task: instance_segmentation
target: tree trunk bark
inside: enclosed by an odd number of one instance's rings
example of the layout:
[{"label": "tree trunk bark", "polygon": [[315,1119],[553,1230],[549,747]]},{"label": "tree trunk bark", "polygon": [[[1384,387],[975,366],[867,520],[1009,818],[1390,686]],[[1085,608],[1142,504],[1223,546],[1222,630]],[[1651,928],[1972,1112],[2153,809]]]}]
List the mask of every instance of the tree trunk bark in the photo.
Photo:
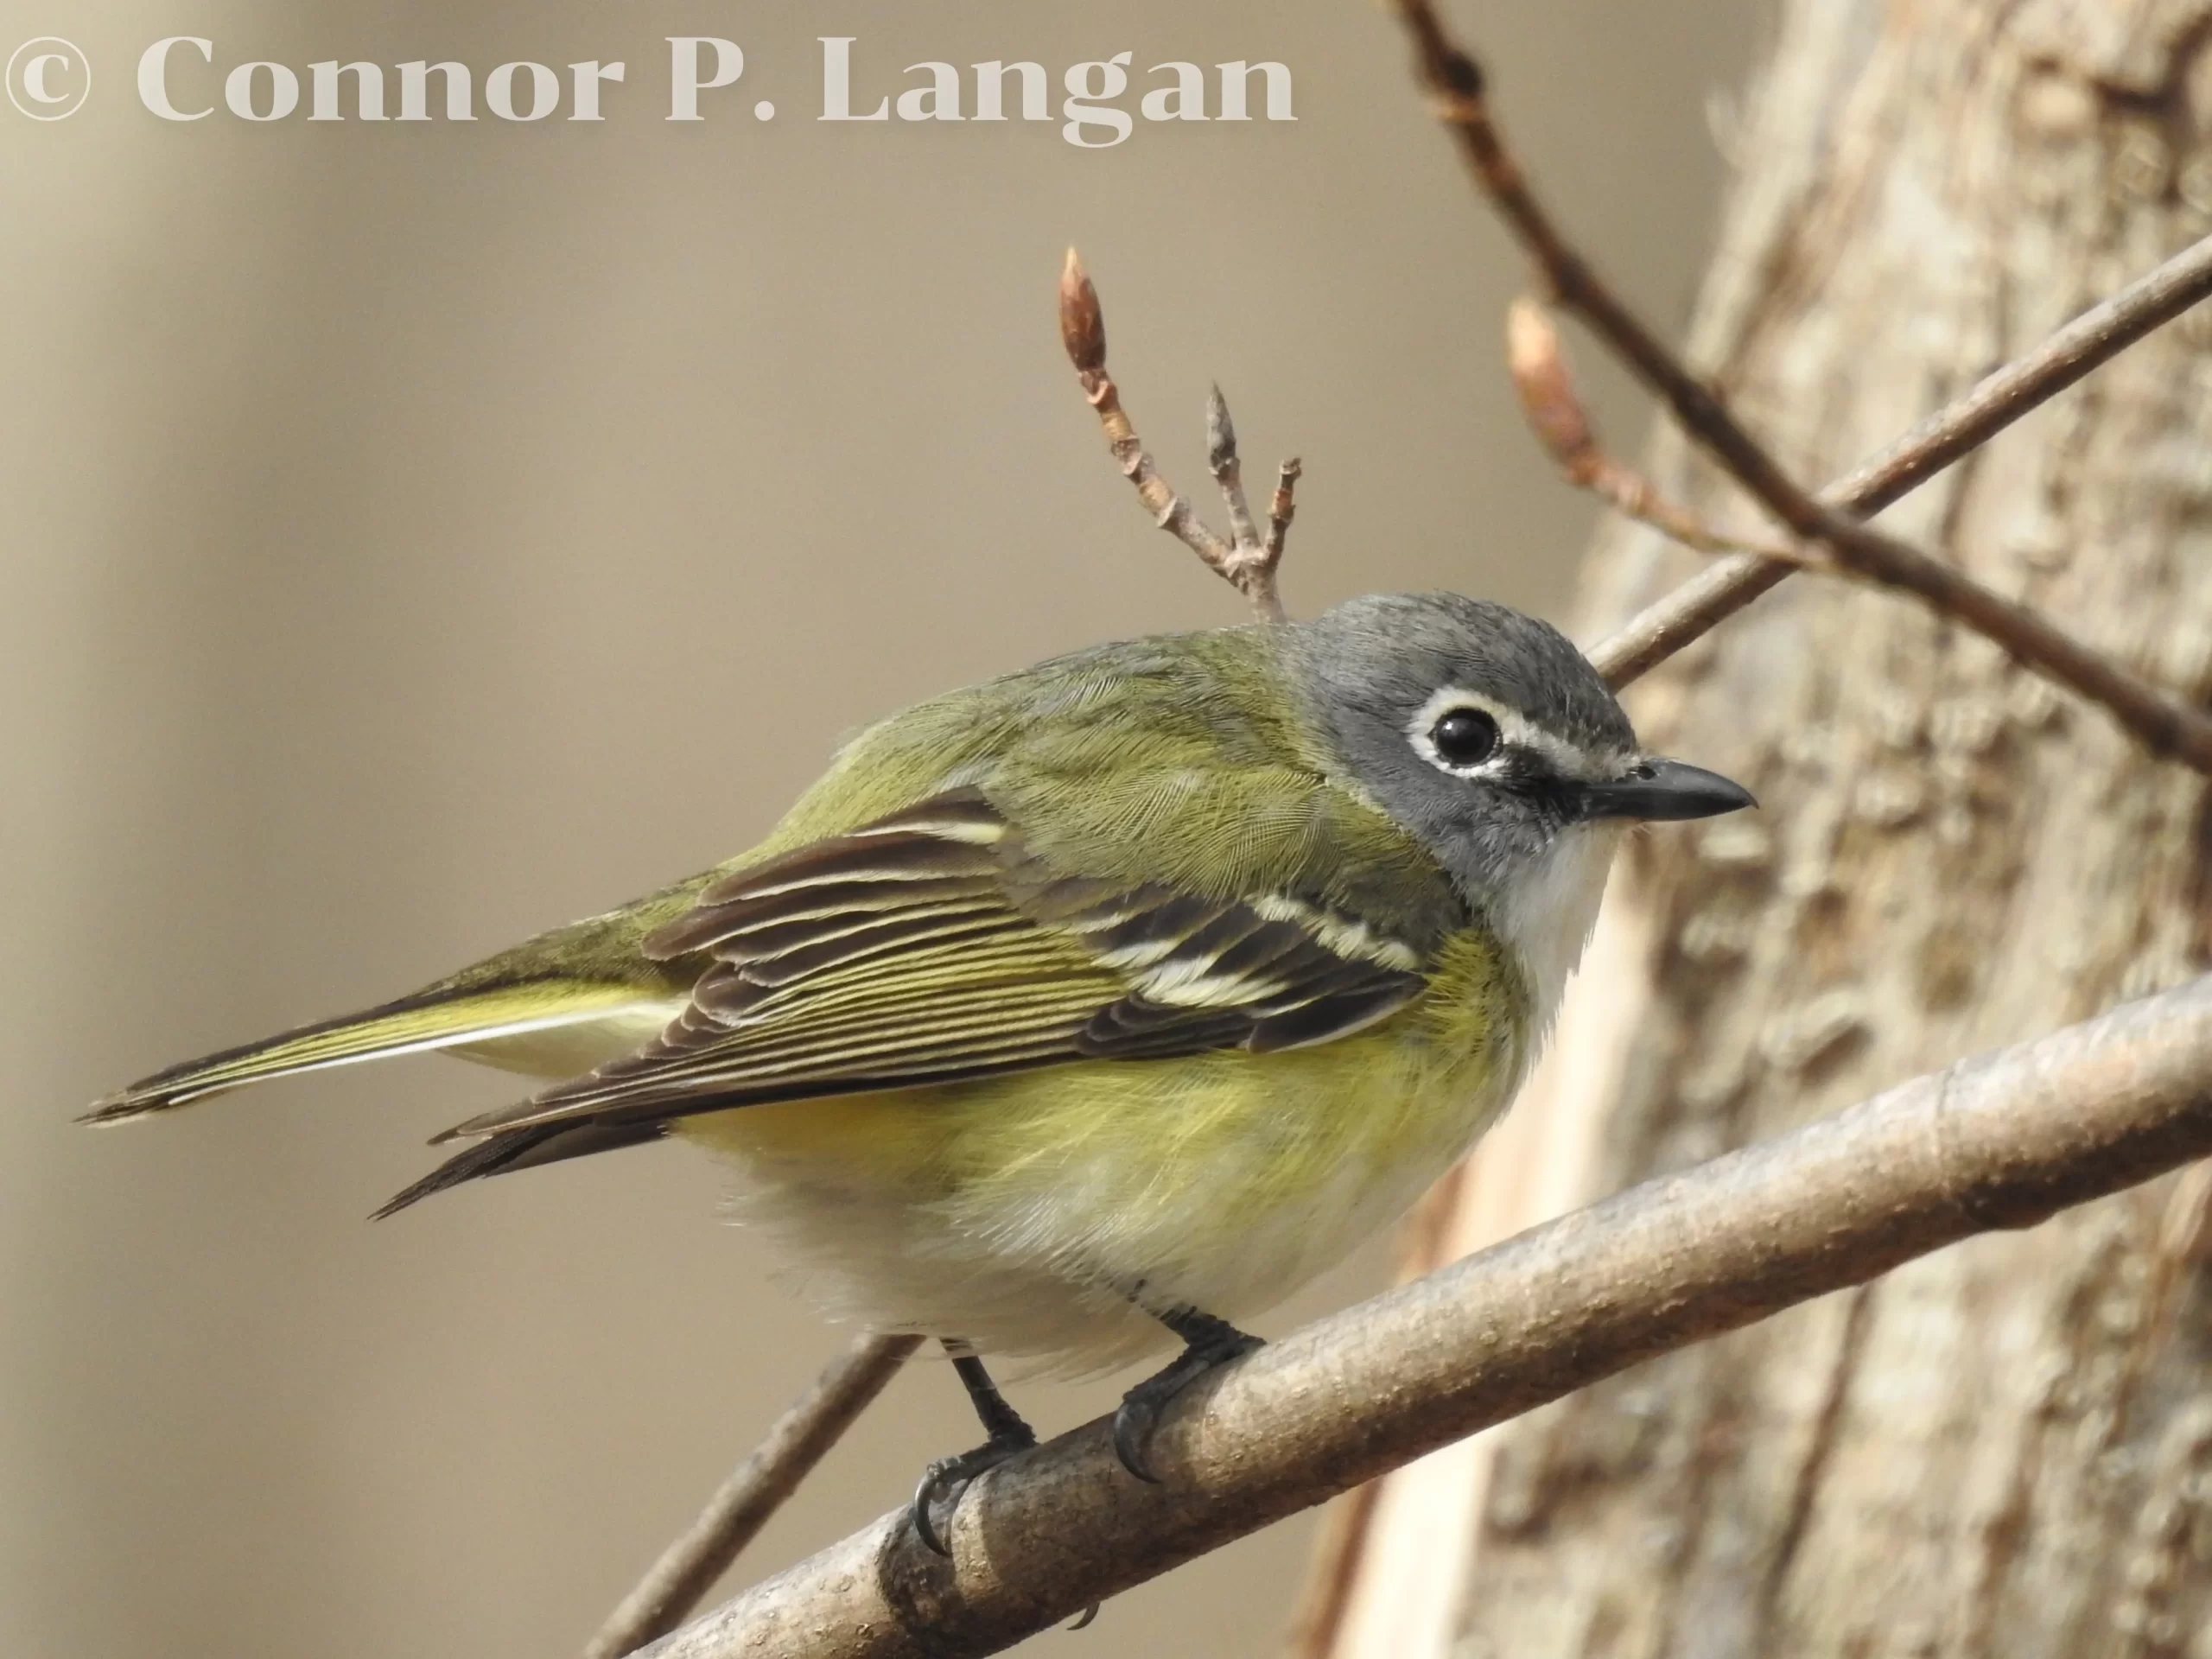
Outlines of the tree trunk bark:
[{"label": "tree trunk bark", "polygon": [[[2212,1657],[2212,1190],[2203,1166],[2020,1234],[1980,1239],[1727,1339],[1669,1357],[1392,1478],[1370,1504],[1319,1651],[1341,1658],[1967,1655]],[[2212,803],[2201,779],[2146,758],[2102,718],[1907,601],[1801,575],[1635,691],[1631,708],[1649,744],[1745,779],[1764,811],[1642,839],[1618,872],[1607,918],[1533,1093],[1459,1185],[1439,1251],[1451,1255],[1577,1201],[1787,1128],[1972,1051],[2031,1036],[2212,966]],[[2212,229],[2212,3],[2188,0],[1784,0],[1774,51],[1736,138],[1743,173],[1694,327],[1692,354],[1802,477],[1832,477],[2127,278]],[[1888,521],[2192,699],[2212,690],[2212,322],[2200,312],[2162,333],[1892,511]],[[1604,537],[1586,578],[1582,636],[1595,639],[1690,568],[1647,532],[1621,527]],[[1709,474],[1663,439],[1651,470],[1724,522],[1750,523]]]}]

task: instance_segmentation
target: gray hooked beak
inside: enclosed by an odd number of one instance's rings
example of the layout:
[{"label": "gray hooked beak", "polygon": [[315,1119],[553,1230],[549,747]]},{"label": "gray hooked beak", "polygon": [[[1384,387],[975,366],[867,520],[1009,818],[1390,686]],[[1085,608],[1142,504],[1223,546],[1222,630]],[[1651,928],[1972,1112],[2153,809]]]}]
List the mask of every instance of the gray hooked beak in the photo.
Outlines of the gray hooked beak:
[{"label": "gray hooked beak", "polygon": [[1675,821],[1702,818],[1757,806],[1755,798],[1742,786],[1717,773],[1674,760],[1653,758],[1637,763],[1621,779],[1576,785],[1574,791],[1580,819],[1623,818],[1641,821]]}]

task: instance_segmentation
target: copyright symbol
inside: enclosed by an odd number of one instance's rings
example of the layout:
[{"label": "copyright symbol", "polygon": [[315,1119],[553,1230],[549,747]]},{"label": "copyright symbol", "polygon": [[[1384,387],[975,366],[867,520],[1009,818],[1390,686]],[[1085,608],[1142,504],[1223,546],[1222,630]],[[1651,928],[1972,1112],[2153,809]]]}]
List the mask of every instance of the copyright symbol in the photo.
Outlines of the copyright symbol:
[{"label": "copyright symbol", "polygon": [[7,96],[16,110],[32,118],[43,121],[59,120],[74,113],[85,102],[90,86],[89,63],[79,48],[58,37],[36,37],[18,47],[8,60],[5,76]]}]

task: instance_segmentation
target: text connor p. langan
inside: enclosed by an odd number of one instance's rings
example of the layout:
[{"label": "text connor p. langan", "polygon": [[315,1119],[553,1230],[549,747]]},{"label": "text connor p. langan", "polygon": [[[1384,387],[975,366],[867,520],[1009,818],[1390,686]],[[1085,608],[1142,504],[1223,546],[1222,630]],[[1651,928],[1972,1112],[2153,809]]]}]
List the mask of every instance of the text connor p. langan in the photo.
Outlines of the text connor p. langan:
[{"label": "text connor p. langan", "polygon": [[[1292,73],[1282,62],[1233,60],[1206,67],[1184,60],[1151,66],[1143,86],[1132,85],[1133,51],[1072,65],[1059,73],[1058,109],[1048,70],[1034,61],[924,62],[906,67],[903,86],[855,61],[855,37],[821,37],[822,101],[816,120],[835,123],[1058,121],[1065,142],[1087,149],[1112,148],[1130,137],[1140,118],[1147,123],[1294,121]],[[144,108],[167,121],[196,121],[223,109],[236,118],[263,124],[299,117],[313,122],[474,122],[481,113],[508,122],[604,121],[629,77],[625,61],[593,60],[568,64],[566,79],[551,66],[529,60],[507,61],[478,74],[459,60],[378,63],[332,60],[308,64],[306,82],[290,66],[266,60],[245,61],[218,70],[214,42],[204,37],[171,36],[148,46],[138,62],[137,91]],[[746,55],[736,41],[713,36],[667,37],[669,74],[664,120],[702,121],[723,101],[706,95],[734,90],[746,72]],[[775,118],[775,105],[761,99],[750,111],[758,121]]]}]

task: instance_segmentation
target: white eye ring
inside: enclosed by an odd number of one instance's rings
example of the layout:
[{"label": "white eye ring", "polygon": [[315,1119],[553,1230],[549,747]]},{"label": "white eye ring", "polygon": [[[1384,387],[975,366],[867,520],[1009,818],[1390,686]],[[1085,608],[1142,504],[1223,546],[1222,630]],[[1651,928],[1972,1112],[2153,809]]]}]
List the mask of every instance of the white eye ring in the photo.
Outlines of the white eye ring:
[{"label": "white eye ring", "polygon": [[[1444,687],[1427,700],[1407,727],[1407,737],[1413,748],[1428,764],[1452,776],[1465,779],[1480,778],[1495,769],[1508,753],[1510,745],[1523,737],[1527,725],[1516,714],[1487,698],[1456,687]],[[1477,753],[1451,754],[1452,734],[1444,730],[1447,723],[1470,716],[1486,726],[1490,741]],[[1470,722],[1471,733],[1482,729]]]},{"label": "white eye ring", "polygon": [[[1561,778],[1583,779],[1611,774],[1605,758],[1587,756],[1513,709],[1491,697],[1449,684],[1431,694],[1406,726],[1406,736],[1412,747],[1425,761],[1452,777],[1472,779],[1492,775],[1516,751],[1541,756],[1548,769]],[[1496,728],[1496,740],[1478,759],[1456,762],[1440,751],[1437,733],[1440,724],[1459,712],[1485,715]]]}]

